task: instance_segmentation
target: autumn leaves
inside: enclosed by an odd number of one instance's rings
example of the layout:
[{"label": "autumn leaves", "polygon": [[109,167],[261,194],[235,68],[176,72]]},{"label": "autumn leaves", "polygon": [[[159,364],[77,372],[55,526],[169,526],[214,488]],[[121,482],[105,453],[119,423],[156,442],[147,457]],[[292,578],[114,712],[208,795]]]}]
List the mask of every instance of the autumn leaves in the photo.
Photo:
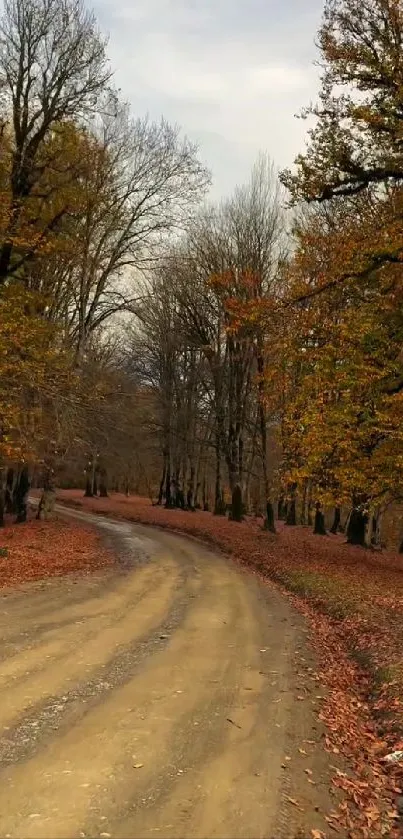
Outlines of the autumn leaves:
[{"label": "autumn leaves", "polygon": [[[104,39],[80,0],[7,0],[0,30],[0,73],[3,95],[0,131],[0,416],[0,467],[24,459],[53,467],[59,459],[75,482],[89,462],[113,473],[115,485],[141,484],[169,505],[174,483],[193,506],[225,511],[226,491],[240,485],[243,505],[264,510],[277,494],[304,500],[296,518],[307,522],[315,504],[350,505],[375,517],[403,491],[402,222],[403,209],[402,52],[403,11],[397,0],[328,0],[319,37],[323,70],[319,103],[306,114],[314,119],[306,153],[298,157],[295,170],[280,176],[293,205],[287,220],[283,213],[284,196],[265,157],[256,165],[250,183],[222,205],[192,213],[210,180],[192,145],[164,120],[133,119],[112,86]],[[143,432],[150,455],[126,469]],[[105,330],[122,311],[130,321],[129,330]],[[132,422],[136,407],[147,401],[145,420]],[[187,233],[173,242],[169,234],[179,228]]]},{"label": "autumn leaves", "polygon": [[42,464],[64,458],[74,442],[81,441],[83,461],[88,457],[88,405],[92,411],[102,402],[104,365],[99,363],[102,326],[109,318],[133,305],[135,294],[133,274],[157,256],[162,236],[180,224],[209,181],[209,175],[198,160],[195,147],[164,119],[154,124],[147,119],[134,119],[113,86],[104,37],[100,34],[96,20],[80,0],[6,0],[0,26],[0,262],[0,469],[22,460]]},{"label": "autumn leaves", "polygon": [[307,485],[314,499],[336,505],[347,503],[376,515],[403,490],[403,355],[403,291],[401,267],[403,258],[403,167],[402,122],[403,58],[402,51],[403,5],[393,0],[339,0],[327,3],[319,38],[323,71],[319,104],[306,113],[316,118],[305,154],[297,157],[295,172],[284,171],[282,179],[299,209],[295,225],[296,253],[285,265],[282,296],[276,307],[283,315],[282,322],[267,317],[267,352],[281,359],[280,365],[267,364],[268,393],[281,392],[282,440],[282,481],[290,487],[295,481],[303,492]]}]

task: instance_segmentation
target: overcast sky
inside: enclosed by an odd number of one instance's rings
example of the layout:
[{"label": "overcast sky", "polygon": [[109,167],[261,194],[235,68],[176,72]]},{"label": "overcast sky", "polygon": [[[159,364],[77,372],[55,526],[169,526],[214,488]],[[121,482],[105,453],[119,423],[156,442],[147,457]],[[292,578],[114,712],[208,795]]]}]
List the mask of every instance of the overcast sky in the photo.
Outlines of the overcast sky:
[{"label": "overcast sky", "polygon": [[246,181],[259,150],[267,151],[279,167],[291,165],[296,154],[303,149],[307,126],[305,122],[295,119],[295,114],[318,95],[318,71],[312,64],[318,56],[314,41],[321,17],[323,0],[95,0],[95,10],[102,28],[110,34],[109,54],[116,73],[116,81],[137,116],[148,113],[156,120],[162,115],[172,122],[179,123],[188,136],[199,144],[201,158],[213,172],[213,198],[229,194],[235,185]]}]

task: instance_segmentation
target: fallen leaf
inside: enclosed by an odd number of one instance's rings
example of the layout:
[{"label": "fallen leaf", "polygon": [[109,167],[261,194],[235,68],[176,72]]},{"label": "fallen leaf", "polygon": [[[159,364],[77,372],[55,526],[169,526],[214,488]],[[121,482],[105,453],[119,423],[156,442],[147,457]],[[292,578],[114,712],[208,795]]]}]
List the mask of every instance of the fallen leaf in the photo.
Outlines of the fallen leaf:
[{"label": "fallen leaf", "polygon": [[288,796],[287,795],[287,800],[294,806],[298,808],[299,810],[303,811],[303,809],[297,800]]}]

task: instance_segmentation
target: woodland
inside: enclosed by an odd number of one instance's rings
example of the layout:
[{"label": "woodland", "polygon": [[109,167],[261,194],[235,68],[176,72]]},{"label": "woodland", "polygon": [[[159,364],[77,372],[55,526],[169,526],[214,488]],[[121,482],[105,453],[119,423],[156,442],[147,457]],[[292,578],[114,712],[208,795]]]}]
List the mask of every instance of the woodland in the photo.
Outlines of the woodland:
[{"label": "woodland", "polygon": [[247,513],[263,517],[265,529],[276,532],[276,520],[311,526],[319,536],[326,533],[324,510],[333,509],[331,531],[344,530],[350,544],[383,546],[382,517],[403,499],[403,8],[401,0],[326,0],[317,40],[322,79],[317,102],[300,114],[307,122],[308,143],[291,169],[279,173],[267,154],[261,152],[247,181],[217,205],[208,200],[211,177],[198,151],[177,126],[135,115],[115,87],[104,34],[81,0],[5,0],[0,29],[0,524],[10,515],[24,523],[30,486],[43,489],[38,516],[51,514],[56,487],[79,487],[90,499],[116,492],[148,496],[155,505],[210,512],[239,522]]}]

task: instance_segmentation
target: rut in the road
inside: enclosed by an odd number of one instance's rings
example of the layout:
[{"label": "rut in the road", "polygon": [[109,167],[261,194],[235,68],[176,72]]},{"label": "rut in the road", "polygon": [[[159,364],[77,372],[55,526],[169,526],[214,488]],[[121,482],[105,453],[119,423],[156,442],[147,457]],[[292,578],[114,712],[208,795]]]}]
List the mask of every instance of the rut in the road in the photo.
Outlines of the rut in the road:
[{"label": "rut in the road", "polygon": [[[329,772],[327,755],[322,751],[307,681],[297,689],[305,692],[305,701],[296,700],[295,655],[303,651],[308,662],[304,624],[281,595],[238,571],[223,558],[179,537],[122,525],[119,532],[109,525],[109,534],[119,551],[125,538],[126,570],[82,580],[53,580],[41,589],[12,594],[3,601],[1,624],[9,654],[0,664],[2,745],[4,759],[0,792],[0,835],[33,839],[109,836],[138,839],[155,834],[168,837],[289,837],[292,830],[324,827],[323,811],[330,803],[325,781]],[[128,540],[132,533],[146,545],[143,560],[128,568]]]}]

